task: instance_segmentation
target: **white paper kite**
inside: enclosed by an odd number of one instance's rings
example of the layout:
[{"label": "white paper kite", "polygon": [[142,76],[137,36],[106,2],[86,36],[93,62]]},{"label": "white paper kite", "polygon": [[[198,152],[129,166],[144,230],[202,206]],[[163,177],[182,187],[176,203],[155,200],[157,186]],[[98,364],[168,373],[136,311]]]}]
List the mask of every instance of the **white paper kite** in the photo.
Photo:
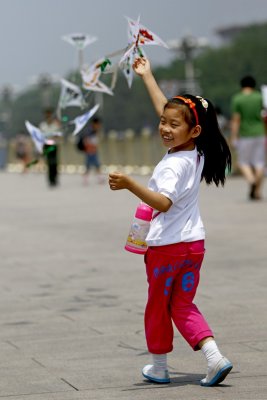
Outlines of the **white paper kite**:
[{"label": "white paper kite", "polygon": [[[136,56],[140,55],[140,54],[137,49],[138,48],[133,48],[131,52],[129,52],[129,55],[121,61],[120,61],[119,65],[127,81],[129,89],[131,87],[134,75],[133,69],[132,67],[134,60]],[[146,57],[145,53],[142,48],[142,56]]]},{"label": "white paper kite", "polygon": [[168,48],[167,44],[155,34],[144,26],[140,24],[140,17],[135,21],[127,16],[128,26],[128,45],[125,52],[120,61],[119,64],[128,82],[128,86],[131,87],[132,82],[133,78],[132,65],[134,60],[136,56],[144,56],[144,51],[139,47],[146,45],[157,45],[162,46]]},{"label": "white paper kite", "polygon": [[75,128],[73,132],[73,135],[75,135],[79,133],[89,120],[96,112],[98,109],[100,105],[98,104],[91,109],[87,112],[77,117],[72,121],[70,123],[75,125]]},{"label": "white paper kite", "polygon": [[84,68],[81,70],[81,74],[83,83],[83,87],[84,89],[94,91],[106,93],[110,95],[114,95],[111,89],[105,84],[99,80],[101,74],[101,70],[100,66],[105,62],[105,59],[102,59],[97,62],[93,64],[89,67]]},{"label": "white paper kite", "polygon": [[43,153],[43,148],[45,141],[45,137],[41,130],[33,125],[28,121],[25,121],[25,125],[31,137],[38,152],[41,154]]},{"label": "white paper kite", "polygon": [[62,132],[57,132],[45,133],[35,126],[28,121],[25,121],[25,125],[31,137],[38,152],[41,154],[43,153],[43,147],[49,137],[56,137],[54,136],[60,137],[62,136]]},{"label": "white paper kite", "polygon": [[132,66],[134,58],[134,53],[132,52],[129,56],[123,59],[123,61],[120,61],[120,67],[127,81],[129,89],[130,88],[131,88],[133,77],[134,76]]},{"label": "white paper kite", "polygon": [[86,104],[85,103],[81,89],[76,85],[64,79],[61,79],[61,91],[58,105],[61,109],[72,106],[82,107]]},{"label": "white paper kite", "polygon": [[89,45],[95,42],[97,39],[96,37],[88,35],[88,34],[77,33],[73,33],[73,34],[66,35],[62,37],[62,39],[76,47],[78,50],[82,50]]}]

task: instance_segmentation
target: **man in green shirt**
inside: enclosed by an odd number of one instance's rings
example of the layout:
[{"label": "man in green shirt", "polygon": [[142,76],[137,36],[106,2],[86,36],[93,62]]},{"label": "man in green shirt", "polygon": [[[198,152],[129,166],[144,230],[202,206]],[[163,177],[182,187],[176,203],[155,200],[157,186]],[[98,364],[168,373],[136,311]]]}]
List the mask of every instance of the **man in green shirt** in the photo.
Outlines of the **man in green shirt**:
[{"label": "man in green shirt", "polygon": [[249,196],[251,200],[260,200],[262,197],[262,186],[264,177],[265,157],[265,132],[262,114],[263,106],[263,101],[261,93],[255,89],[256,85],[255,79],[250,76],[246,76],[240,80],[241,87],[241,91],[232,98],[231,141],[232,146],[237,149],[237,160],[238,166],[242,174],[250,186]]}]

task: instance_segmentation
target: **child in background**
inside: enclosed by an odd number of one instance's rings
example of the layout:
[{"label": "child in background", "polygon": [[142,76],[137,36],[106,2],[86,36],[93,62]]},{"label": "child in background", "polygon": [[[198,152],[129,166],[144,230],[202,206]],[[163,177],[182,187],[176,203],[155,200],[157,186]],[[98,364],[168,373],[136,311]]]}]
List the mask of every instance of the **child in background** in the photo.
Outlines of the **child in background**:
[{"label": "child in background", "polygon": [[85,156],[85,166],[84,181],[84,185],[88,185],[88,179],[89,173],[92,167],[95,167],[98,179],[98,183],[104,183],[104,179],[101,173],[101,167],[99,159],[98,151],[99,137],[102,126],[102,122],[99,117],[94,117],[91,122],[90,126],[85,132],[83,136],[83,140]]},{"label": "child in background", "polygon": [[145,312],[145,330],[148,349],[152,356],[152,363],[144,367],[142,373],[146,379],[159,383],[169,383],[170,379],[167,366],[167,354],[173,350],[173,322],[194,351],[201,349],[207,361],[208,367],[207,376],[200,381],[202,386],[213,386],[223,381],[232,368],[231,362],[221,354],[217,346],[211,329],[193,301],[198,286],[200,270],[204,255],[204,245],[205,233],[198,206],[198,198],[200,182],[203,178],[207,184],[224,185],[226,168],[231,168],[231,155],[227,144],[219,129],[214,108],[209,100],[190,95],[177,96],[167,101],[152,75],[149,61],[144,58],[137,58],[133,67],[136,73],[142,77],[150,95],[157,112],[160,116],[159,131],[164,145],[169,150],[156,167],[146,188],[129,176],[118,172],[109,174],[109,182],[111,190],[127,189],[155,210],[147,238],[148,249],[145,255],[145,260],[148,284],[148,299]]},{"label": "child in background", "polygon": [[16,158],[22,162],[22,173],[26,173],[27,171],[27,165],[30,160],[30,150],[31,150],[29,138],[22,130],[16,137],[15,148]]}]

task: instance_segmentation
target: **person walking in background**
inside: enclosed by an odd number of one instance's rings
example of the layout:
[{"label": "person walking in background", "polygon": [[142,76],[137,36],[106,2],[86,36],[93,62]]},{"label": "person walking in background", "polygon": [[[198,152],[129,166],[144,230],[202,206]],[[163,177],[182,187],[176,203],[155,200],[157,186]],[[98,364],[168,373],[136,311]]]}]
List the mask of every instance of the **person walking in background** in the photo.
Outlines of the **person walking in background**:
[{"label": "person walking in background", "polygon": [[94,167],[96,171],[97,175],[98,183],[103,183],[104,179],[101,173],[101,166],[99,158],[98,150],[99,142],[99,136],[101,131],[102,125],[101,119],[95,116],[92,120],[90,125],[82,136],[83,147],[85,154],[85,171],[83,179],[84,185],[88,185],[88,179],[91,168]]},{"label": "person walking in background", "polygon": [[221,354],[214,339],[214,334],[198,308],[193,302],[199,282],[200,272],[205,250],[204,246],[205,232],[198,205],[199,186],[203,178],[207,184],[224,185],[226,168],[231,168],[231,152],[219,128],[214,108],[210,101],[188,94],[167,100],[157,84],[152,74],[149,61],[145,58],[136,58],[134,65],[135,72],[142,77],[156,110],[160,117],[159,131],[163,144],[168,150],[164,157],[155,168],[147,188],[127,175],[117,172],[109,174],[109,183],[111,190],[127,189],[155,210],[146,240],[148,247],[145,258],[148,286],[148,299],[145,312],[145,330],[148,349],[152,356],[152,363],[145,366],[142,371],[144,377],[152,382],[169,383],[170,379],[167,364],[167,354],[173,350],[173,323],[194,351],[201,349],[207,361],[208,369],[206,377],[200,381],[202,386],[213,386],[223,381],[232,368],[232,363]]},{"label": "person walking in background", "polygon": [[256,88],[256,80],[251,76],[245,76],[240,80],[241,91],[233,96],[232,101],[231,137],[231,143],[237,152],[237,164],[242,174],[250,186],[249,191],[249,199],[254,200],[262,200],[262,188],[264,179],[265,159],[265,131],[262,113],[263,107],[263,101],[261,93]]},{"label": "person walking in background", "polygon": [[39,128],[44,134],[46,138],[43,151],[44,153],[47,165],[47,176],[50,187],[55,187],[58,183],[58,138],[61,127],[59,120],[54,116],[54,110],[50,108],[44,109],[44,115],[45,119],[40,123]]},{"label": "person walking in background", "polygon": [[22,173],[28,172],[27,171],[27,165],[30,160],[31,145],[30,144],[29,136],[27,135],[22,131],[21,130],[16,137],[15,142],[15,153],[16,157],[22,164]]}]

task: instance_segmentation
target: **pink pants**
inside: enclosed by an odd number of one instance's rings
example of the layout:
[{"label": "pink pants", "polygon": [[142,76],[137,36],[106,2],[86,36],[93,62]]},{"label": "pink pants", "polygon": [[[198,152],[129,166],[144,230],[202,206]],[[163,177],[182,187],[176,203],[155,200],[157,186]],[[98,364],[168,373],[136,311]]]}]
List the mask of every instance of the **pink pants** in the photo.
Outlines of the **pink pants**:
[{"label": "pink pants", "polygon": [[173,321],[180,333],[194,350],[198,350],[198,343],[206,337],[213,336],[212,332],[204,318],[196,306],[193,301],[198,286],[199,280],[200,270],[204,255],[204,241],[186,242],[163,246],[149,247],[145,256],[146,269],[148,284],[148,299],[145,312],[145,329],[148,351],[154,354],[164,354],[172,351],[173,347]]}]

